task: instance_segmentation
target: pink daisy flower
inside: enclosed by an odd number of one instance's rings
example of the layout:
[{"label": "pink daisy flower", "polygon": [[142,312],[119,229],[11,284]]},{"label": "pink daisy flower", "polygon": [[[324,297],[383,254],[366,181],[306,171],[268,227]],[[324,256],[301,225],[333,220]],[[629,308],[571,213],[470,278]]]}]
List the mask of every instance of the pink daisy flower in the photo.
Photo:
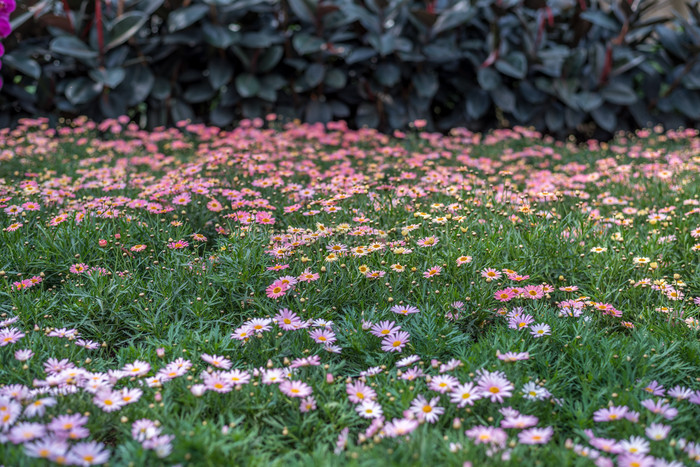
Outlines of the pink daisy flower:
[{"label": "pink daisy flower", "polygon": [[202,354],[200,358],[206,362],[217,368],[228,369],[230,368],[232,364],[230,360],[224,357],[215,355]]},{"label": "pink daisy flower", "polygon": [[518,433],[518,437],[521,444],[545,444],[549,441],[553,434],[553,430],[552,427],[547,427],[545,428],[532,428],[522,431]]},{"label": "pink daisy flower", "polygon": [[482,371],[478,383],[478,388],[485,398],[489,398],[493,402],[497,402],[502,403],[504,398],[511,397],[514,387],[502,372],[494,372]]},{"label": "pink daisy flower", "polygon": [[424,420],[430,423],[434,423],[438,420],[440,415],[444,413],[444,408],[437,406],[440,399],[440,397],[432,398],[429,402],[423,395],[419,395],[411,402],[410,412],[414,414],[418,420]]},{"label": "pink daisy flower", "polygon": [[389,352],[401,352],[405,345],[409,342],[410,336],[407,332],[399,331],[386,337],[382,341],[382,350]]},{"label": "pink daisy flower", "polygon": [[391,311],[398,314],[408,315],[409,314],[419,313],[420,311],[419,309],[413,306],[407,305],[395,305],[389,310]]},{"label": "pink daisy flower", "polygon": [[306,397],[312,394],[312,388],[304,382],[298,381],[288,380],[284,380],[279,386],[281,392],[288,396],[293,397],[301,398]]}]

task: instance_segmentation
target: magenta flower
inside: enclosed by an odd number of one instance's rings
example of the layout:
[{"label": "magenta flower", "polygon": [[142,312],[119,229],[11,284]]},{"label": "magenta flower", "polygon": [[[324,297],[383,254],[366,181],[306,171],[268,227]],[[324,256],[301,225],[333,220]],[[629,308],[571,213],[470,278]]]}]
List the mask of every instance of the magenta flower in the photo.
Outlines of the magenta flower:
[{"label": "magenta flower", "polygon": [[3,16],[0,15],[0,36],[1,38],[5,38],[9,36],[12,30],[11,25],[9,21],[9,17]]},{"label": "magenta flower", "polygon": [[15,10],[16,4],[15,0],[0,0],[0,16],[5,16],[9,17],[10,14]]}]

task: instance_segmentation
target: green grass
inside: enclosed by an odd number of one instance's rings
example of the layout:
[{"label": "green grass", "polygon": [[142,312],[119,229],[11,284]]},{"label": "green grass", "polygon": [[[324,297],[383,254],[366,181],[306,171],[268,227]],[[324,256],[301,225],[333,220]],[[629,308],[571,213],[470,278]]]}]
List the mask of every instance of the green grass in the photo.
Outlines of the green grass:
[{"label": "green grass", "polygon": [[[87,121],[54,132],[31,121],[24,127],[0,132],[0,310],[5,330],[15,328],[26,335],[0,348],[0,394],[17,384],[33,389],[25,400],[4,403],[24,408],[45,396],[57,401],[40,416],[21,415],[0,432],[0,460],[9,466],[51,464],[26,455],[30,447],[6,438],[24,421],[47,425],[58,414],[88,414],[87,439],[59,441],[69,447],[88,440],[105,444],[111,465],[463,465],[591,465],[596,454],[580,455],[583,446],[624,466],[653,458],[690,464],[700,459],[700,424],[700,220],[700,139],[696,132],[620,136],[609,144],[578,146],[537,139],[513,130],[481,137],[457,132],[447,137],[416,132],[399,141],[371,131],[324,131],[308,126],[239,129],[226,134],[196,126],[159,133],[126,130],[99,134]],[[94,403],[86,377],[54,380],[50,396],[38,390],[48,379],[44,364],[49,358],[68,360],[91,375],[116,371],[137,360],[151,364],[148,374],[111,380],[100,392],[141,387],[141,399],[107,413]],[[445,409],[435,423],[422,422],[406,436],[392,437],[388,428],[365,437],[371,420],[360,417],[345,387],[361,380],[374,390],[387,422],[403,417],[419,394]],[[515,389],[501,404],[485,397],[462,409],[428,385],[441,374],[477,384],[481,371],[502,371]],[[504,406],[537,417],[537,427],[551,427],[554,435],[543,445],[520,443],[519,430],[508,427],[504,444],[478,444],[464,432],[476,426],[500,427]],[[200,355],[221,355],[252,376],[249,382],[221,393],[210,390],[195,397],[203,372],[214,370]],[[588,443],[590,435],[623,441],[644,434],[651,423],[667,424],[671,431],[664,440],[648,440],[648,452],[639,458],[596,450]],[[302,413],[299,400],[260,380],[262,371],[275,368],[310,386],[317,409]],[[269,330],[240,341],[230,337],[254,318],[272,318],[286,307],[311,327],[286,331],[272,321]],[[159,454],[131,436],[132,423],[140,419],[156,420],[171,449]],[[387,352],[368,326],[390,320],[411,336],[401,352]],[[178,357],[191,361],[192,367],[178,376],[151,386],[145,382]],[[319,279],[299,282],[276,300],[265,291],[281,276],[300,277],[307,269]],[[329,352],[308,334],[323,327],[313,320],[327,320],[340,353]],[[640,414],[612,422],[594,422],[594,413],[613,404]],[[496,300],[497,290],[539,285],[542,297]],[[667,419],[641,405],[645,399],[664,400],[678,412]],[[398,360],[414,354],[423,375],[408,381]],[[510,329],[507,314],[516,310],[534,319],[528,328]],[[533,381],[550,394],[528,400],[522,387]],[[560,303],[582,303],[580,317],[562,316]],[[505,363],[496,352],[529,352],[529,359]],[[321,364],[288,369],[294,359],[318,356]],[[397,304],[416,306],[420,312],[404,316],[390,311]],[[79,336],[61,338],[48,335],[57,328],[75,329]],[[548,324],[551,334],[535,338],[530,331],[535,324]],[[644,390],[654,380],[667,391],[657,397]],[[337,244],[349,250],[332,259],[328,247]],[[34,351],[26,362],[14,358],[20,348]],[[502,277],[488,281],[481,272],[491,267]],[[17,282],[39,276],[39,284],[17,288]],[[347,443],[334,453],[340,434],[348,428]],[[437,245],[423,248],[418,241],[434,235]],[[75,344],[79,338],[97,344],[93,350]],[[676,386],[689,389],[688,397],[674,397]],[[365,269],[386,274],[375,279],[362,274]],[[180,239],[190,243],[183,249],[167,246]],[[434,266],[443,268],[438,276],[423,277]],[[280,258],[272,253],[285,242],[287,252]],[[172,203],[187,192],[191,200],[185,204]],[[529,278],[513,281],[505,269]],[[81,263],[93,272],[70,272]],[[457,259],[466,254],[472,261],[458,266]],[[364,245],[365,255],[351,250]],[[441,373],[441,364],[455,363]]]}]

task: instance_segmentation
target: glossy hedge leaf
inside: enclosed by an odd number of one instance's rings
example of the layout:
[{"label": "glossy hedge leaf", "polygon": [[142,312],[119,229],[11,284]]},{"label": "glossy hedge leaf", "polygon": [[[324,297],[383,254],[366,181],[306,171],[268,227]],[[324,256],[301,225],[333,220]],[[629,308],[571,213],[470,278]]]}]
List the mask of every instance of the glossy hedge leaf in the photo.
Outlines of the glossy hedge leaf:
[{"label": "glossy hedge leaf", "polygon": [[377,51],[371,48],[365,47],[360,47],[355,49],[346,57],[345,61],[349,65],[368,60],[373,57],[377,55]]},{"label": "glossy hedge leaf", "polygon": [[219,106],[210,112],[210,120],[213,125],[220,126],[224,126],[228,125],[232,123],[236,115],[234,107]]},{"label": "glossy hedge leaf", "polygon": [[193,111],[191,107],[187,104],[178,99],[174,99],[171,103],[171,117],[174,122],[187,121],[194,121],[195,116]]},{"label": "glossy hedge leaf", "polygon": [[123,68],[113,68],[109,69],[94,69],[89,71],[88,74],[95,82],[102,83],[105,87],[112,88],[116,88],[124,80],[126,73]]},{"label": "glossy hedge leaf", "polygon": [[477,72],[477,79],[478,83],[483,89],[487,91],[491,91],[495,89],[501,85],[501,78],[498,72],[491,68],[480,68]]},{"label": "glossy hedge leaf", "polygon": [[304,77],[308,85],[313,88],[319,85],[323,81],[325,72],[325,67],[318,63],[313,63],[305,70]]},{"label": "glossy hedge leaf", "polygon": [[129,93],[129,105],[135,105],[145,101],[151,92],[155,81],[155,78],[151,70],[146,65],[138,65],[127,69],[127,76],[120,86],[120,87],[125,87]]},{"label": "glossy hedge leaf", "polygon": [[320,51],[324,41],[319,38],[306,33],[295,34],[292,38],[292,43],[295,50],[301,55],[306,55]]},{"label": "glossy hedge leaf", "polygon": [[537,104],[542,103],[547,100],[547,95],[539,89],[532,85],[532,83],[528,81],[523,81],[519,83],[519,93],[522,98],[527,102],[531,104]]},{"label": "glossy hedge leaf", "polygon": [[400,68],[396,64],[390,63],[382,63],[378,65],[374,75],[375,78],[381,85],[391,87],[395,85],[400,81],[401,77],[401,72]]},{"label": "glossy hedge leaf", "polygon": [[215,91],[208,82],[204,81],[200,81],[188,87],[183,94],[183,99],[187,102],[191,104],[200,103],[205,102],[211,99],[215,95]]},{"label": "glossy hedge leaf", "polygon": [[116,92],[111,92],[98,98],[98,100],[100,109],[107,118],[116,118],[122,115],[127,115],[127,110],[126,99],[120,94]]},{"label": "glossy hedge leaf", "polygon": [[461,0],[453,6],[442,12],[438,17],[432,27],[432,34],[436,35],[454,28],[463,25],[472,19],[476,13],[476,9],[471,6],[467,0]]},{"label": "glossy hedge leaf", "polygon": [[575,96],[577,102],[580,109],[586,112],[590,112],[595,109],[599,107],[603,104],[603,98],[599,94],[588,92],[581,92]]},{"label": "glossy hedge leaf", "polygon": [[372,104],[364,102],[359,105],[357,109],[355,121],[358,127],[363,127],[376,128],[379,123],[379,116],[376,107]]},{"label": "glossy hedge leaf", "polygon": [[553,106],[549,107],[545,113],[545,122],[549,130],[553,132],[557,132],[563,128],[565,122],[564,119],[564,114],[560,108]]},{"label": "glossy hedge leaf", "polygon": [[638,99],[638,97],[632,88],[620,82],[614,82],[600,90],[601,97],[607,102],[620,105],[633,105]]},{"label": "glossy hedge leaf", "polygon": [[220,57],[216,57],[209,60],[208,69],[209,73],[208,78],[209,82],[214,90],[218,90],[219,89],[230,81],[233,75],[234,69],[232,63],[228,60]]},{"label": "glossy hedge leaf", "polygon": [[330,122],[333,116],[332,108],[329,104],[325,102],[321,102],[317,100],[310,100],[306,107],[305,116],[306,121],[313,123],[319,122],[324,123]]},{"label": "glossy hedge leaf", "polygon": [[294,13],[302,22],[309,23],[314,23],[316,18],[315,14],[310,5],[304,0],[287,0],[291,9]]},{"label": "glossy hedge leaf", "polygon": [[324,84],[330,88],[334,90],[346,88],[345,87],[347,83],[347,78],[346,73],[342,70],[336,68],[332,68],[326,72],[324,80]]},{"label": "glossy hedge leaf", "polygon": [[238,34],[223,26],[206,23],[202,27],[202,33],[205,41],[214,47],[221,49],[225,49],[235,43]]},{"label": "glossy hedge leaf", "polygon": [[350,116],[350,109],[345,103],[335,100],[330,102],[334,118],[346,118]]},{"label": "glossy hedge leaf", "polygon": [[97,58],[98,52],[89,47],[77,38],[72,36],[61,36],[63,37],[58,37],[52,40],[49,46],[51,51],[64,55],[80,59],[92,59]]},{"label": "glossy hedge leaf", "polygon": [[613,31],[620,31],[621,25],[604,12],[600,10],[588,10],[581,13],[580,16],[583,19],[591,23],[606,29]]},{"label": "glossy hedge leaf", "polygon": [[168,29],[170,33],[176,32],[186,28],[197,22],[205,16],[209,10],[208,5],[199,4],[195,4],[190,6],[176,10],[170,13],[168,17]]},{"label": "glossy hedge leaf", "polygon": [[508,87],[504,86],[500,86],[490,93],[490,94],[496,106],[506,112],[511,112],[514,110],[516,103],[516,99],[514,94]]},{"label": "glossy hedge leaf", "polygon": [[109,50],[124,43],[136,34],[141,27],[148,21],[149,17],[146,13],[135,11],[131,11],[123,14],[123,15],[116,19],[109,32],[109,40],[105,45],[105,50]]},{"label": "glossy hedge leaf", "polygon": [[272,103],[276,102],[277,98],[277,92],[276,90],[272,88],[268,88],[264,86],[261,86],[260,90],[258,91],[257,96],[262,99]]},{"label": "glossy hedge leaf", "polygon": [[439,82],[436,74],[431,72],[421,72],[413,75],[413,83],[415,87],[415,91],[419,96],[427,98],[433,98],[439,87]]},{"label": "glossy hedge leaf", "polygon": [[288,84],[288,81],[279,74],[270,74],[262,77],[261,82],[261,87],[270,88],[276,90],[281,90],[284,86]]},{"label": "glossy hedge leaf", "polygon": [[467,115],[474,120],[478,119],[485,115],[489,108],[490,108],[491,100],[487,92],[480,89],[471,89],[466,96],[466,104],[465,106]]},{"label": "glossy hedge leaf", "polygon": [[164,2],[164,0],[143,0],[137,4],[137,8],[144,13],[149,16],[157,10]]},{"label": "glossy hedge leaf", "polygon": [[685,87],[689,89],[696,90],[700,89],[700,61],[691,69],[691,71],[682,77],[682,83]]},{"label": "glossy hedge leaf", "polygon": [[171,96],[171,86],[169,81],[161,77],[156,77],[152,88],[151,95],[154,99],[163,100]]},{"label": "glossy hedge leaf", "polygon": [[284,48],[281,46],[272,46],[265,50],[265,51],[261,56],[258,62],[258,70],[261,72],[267,72],[273,69],[278,65],[284,55]]},{"label": "glossy hedge leaf", "polygon": [[498,59],[495,63],[495,68],[502,73],[513,78],[522,79],[526,76],[528,64],[526,56],[520,52],[512,52],[504,57]]},{"label": "glossy hedge leaf", "polygon": [[236,89],[241,96],[245,98],[252,97],[256,95],[260,89],[260,83],[257,78],[253,75],[249,73],[244,73],[237,76],[235,82]]},{"label": "glossy hedge leaf", "polygon": [[613,109],[607,105],[604,105],[592,111],[591,114],[595,122],[602,128],[607,131],[611,132],[615,131],[616,126],[617,122],[617,117]]},{"label": "glossy hedge leaf", "polygon": [[677,34],[668,27],[662,25],[656,27],[655,31],[658,36],[661,43],[665,49],[672,54],[684,60],[688,59],[688,52],[684,48]]},{"label": "glossy hedge leaf", "polygon": [[7,65],[16,69],[28,76],[38,80],[41,75],[41,67],[38,62],[28,57],[17,55],[11,53],[2,57],[2,61]]},{"label": "glossy hedge leaf", "polygon": [[670,98],[674,105],[674,107],[684,115],[694,120],[700,120],[700,93],[682,89],[675,89],[671,95]]},{"label": "glossy hedge leaf", "polygon": [[84,77],[79,77],[70,81],[66,87],[65,92],[66,97],[71,104],[78,106],[85,104],[94,100],[102,91],[103,85]]},{"label": "glossy hedge leaf", "polygon": [[246,47],[255,48],[266,48],[276,43],[283,42],[283,38],[279,35],[267,32],[260,31],[258,32],[248,32],[241,35],[240,44]]}]

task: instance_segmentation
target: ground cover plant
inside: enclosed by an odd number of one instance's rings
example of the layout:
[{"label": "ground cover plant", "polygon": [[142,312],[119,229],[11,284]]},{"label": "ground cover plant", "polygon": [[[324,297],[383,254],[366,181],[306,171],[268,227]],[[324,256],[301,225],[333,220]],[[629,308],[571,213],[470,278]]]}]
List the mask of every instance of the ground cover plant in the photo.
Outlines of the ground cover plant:
[{"label": "ground cover plant", "polygon": [[368,129],[349,131],[344,124],[280,125],[272,117],[244,122],[231,133],[196,124],[146,133],[123,118],[98,124],[82,119],[52,130],[41,120],[26,120],[18,130],[0,130],[0,460],[6,465],[351,465],[611,465],[640,466],[691,465],[700,462],[700,321],[700,183],[700,138],[696,130],[639,132],[604,143],[560,143],[521,127],[482,135],[455,128],[448,136],[424,132],[419,121],[411,132],[387,136]]}]

